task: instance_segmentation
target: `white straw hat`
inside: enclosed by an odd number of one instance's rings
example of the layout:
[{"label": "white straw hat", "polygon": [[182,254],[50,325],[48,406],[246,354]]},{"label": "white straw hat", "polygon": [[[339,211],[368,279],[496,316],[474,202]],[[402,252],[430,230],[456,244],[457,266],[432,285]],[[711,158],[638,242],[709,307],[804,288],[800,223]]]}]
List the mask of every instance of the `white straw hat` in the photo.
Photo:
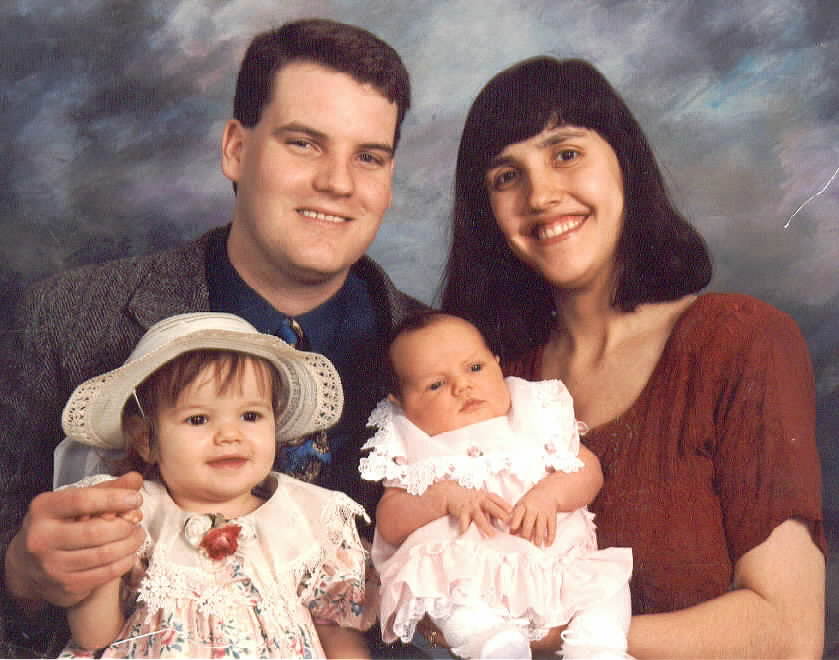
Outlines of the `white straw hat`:
[{"label": "white straw hat", "polygon": [[119,368],[81,383],[69,398],[62,415],[62,425],[67,436],[83,444],[106,448],[121,448],[125,445],[122,430],[123,408],[137,386],[160,367],[183,353],[203,349],[229,350],[264,358],[276,367],[284,391],[285,409],[280,411],[277,420],[277,439],[291,439],[328,428],[338,422],[343,406],[343,394],[339,376],[332,363],[323,355],[297,350],[276,337],[260,333],[248,322],[235,315],[224,313],[201,312],[171,316],[153,325],[141,339],[124,364]]}]

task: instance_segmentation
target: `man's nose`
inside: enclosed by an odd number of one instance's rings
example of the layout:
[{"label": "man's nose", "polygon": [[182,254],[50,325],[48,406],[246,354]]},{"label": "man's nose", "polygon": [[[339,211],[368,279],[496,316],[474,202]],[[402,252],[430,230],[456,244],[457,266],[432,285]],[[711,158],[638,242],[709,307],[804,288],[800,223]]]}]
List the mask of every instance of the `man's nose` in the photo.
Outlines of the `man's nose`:
[{"label": "man's nose", "polygon": [[336,154],[327,154],[320,161],[315,180],[315,187],[318,191],[340,196],[350,195],[354,189],[354,181],[351,165],[344,156]]}]

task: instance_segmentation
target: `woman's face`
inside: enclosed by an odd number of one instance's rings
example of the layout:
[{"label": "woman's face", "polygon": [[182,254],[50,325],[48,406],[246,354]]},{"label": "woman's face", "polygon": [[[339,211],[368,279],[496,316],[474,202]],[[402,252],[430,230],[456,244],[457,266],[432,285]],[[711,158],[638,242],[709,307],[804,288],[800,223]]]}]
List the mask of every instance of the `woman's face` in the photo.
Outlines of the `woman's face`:
[{"label": "woman's face", "polygon": [[492,161],[485,177],[491,207],[498,225],[513,253],[523,262],[539,273],[555,288],[572,290],[601,289],[611,295],[616,259],[616,250],[623,223],[624,203],[622,172],[615,151],[596,131],[569,125],[546,129],[528,140],[506,146]]}]

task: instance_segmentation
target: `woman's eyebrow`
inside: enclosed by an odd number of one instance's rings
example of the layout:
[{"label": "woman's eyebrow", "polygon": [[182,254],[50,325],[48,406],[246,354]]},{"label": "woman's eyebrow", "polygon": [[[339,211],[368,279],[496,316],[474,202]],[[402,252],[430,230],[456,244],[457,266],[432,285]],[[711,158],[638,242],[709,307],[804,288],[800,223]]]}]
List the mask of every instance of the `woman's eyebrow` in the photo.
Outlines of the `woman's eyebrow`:
[{"label": "woman's eyebrow", "polygon": [[[542,140],[536,143],[537,149],[544,149],[555,145],[569,139],[580,138],[587,136],[585,130],[570,128],[560,128],[549,134]],[[515,164],[515,159],[508,155],[501,153],[492,159],[487,168],[488,169]]]},{"label": "woman's eyebrow", "polygon": [[586,132],[578,129],[562,128],[547,136],[541,141],[537,145],[538,148],[545,148],[559,143],[569,139],[585,137]]}]

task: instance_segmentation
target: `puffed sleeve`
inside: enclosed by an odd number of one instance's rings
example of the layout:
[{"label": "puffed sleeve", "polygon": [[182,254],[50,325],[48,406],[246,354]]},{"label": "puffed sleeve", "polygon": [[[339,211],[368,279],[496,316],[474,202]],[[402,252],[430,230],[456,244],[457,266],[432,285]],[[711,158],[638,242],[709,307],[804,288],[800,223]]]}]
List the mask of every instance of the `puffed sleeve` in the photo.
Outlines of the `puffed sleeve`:
[{"label": "puffed sleeve", "polygon": [[365,630],[375,622],[378,611],[378,577],[359,538],[355,522],[356,517],[366,518],[363,508],[342,493],[333,492],[328,500],[322,504],[319,514],[320,526],[318,533],[321,548],[320,559],[307,570],[301,582],[300,596],[316,623],[335,623],[342,626]]},{"label": "puffed sleeve", "polygon": [[730,556],[735,562],[745,553],[766,540],[774,528],[789,518],[801,518],[809,527],[814,540],[822,550],[826,551],[822,522],[820,465],[815,436],[815,402],[814,379],[806,344],[796,324],[787,315],[767,306],[742,312],[748,314],[751,328],[739,350],[732,354],[729,377],[723,384],[715,413],[718,435],[714,458],[716,487],[722,507]]}]

